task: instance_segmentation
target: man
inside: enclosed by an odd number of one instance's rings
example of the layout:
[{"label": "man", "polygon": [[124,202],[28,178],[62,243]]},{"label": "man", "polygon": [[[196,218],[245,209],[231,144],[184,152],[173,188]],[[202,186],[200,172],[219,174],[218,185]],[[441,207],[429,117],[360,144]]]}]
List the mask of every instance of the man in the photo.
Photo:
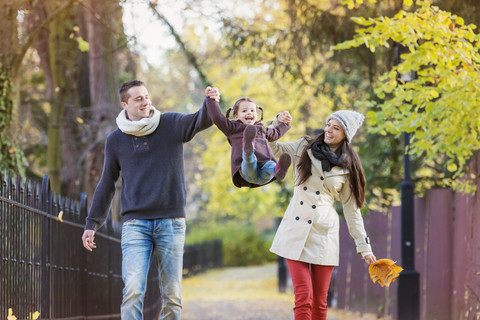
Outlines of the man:
[{"label": "man", "polygon": [[[95,191],[82,238],[84,247],[90,251],[95,248],[94,235],[105,221],[114,192],[117,179],[122,176],[121,202],[123,221],[121,242],[122,252],[122,276],[124,283],[121,317],[126,320],[143,319],[143,303],[149,266],[153,255],[157,258],[162,306],[160,319],[180,319],[181,311],[181,283],[183,267],[183,252],[185,236],[185,211],[186,195],[183,156],[183,144],[191,140],[196,133],[212,125],[204,102],[200,110],[192,114],[170,113],[162,114],[151,105],[147,88],[142,81],[132,80],[123,84],[120,91],[122,110],[116,120],[118,129],[109,134],[106,141],[103,173]],[[205,92],[207,96],[218,101],[220,97],[219,89],[208,87]]]}]

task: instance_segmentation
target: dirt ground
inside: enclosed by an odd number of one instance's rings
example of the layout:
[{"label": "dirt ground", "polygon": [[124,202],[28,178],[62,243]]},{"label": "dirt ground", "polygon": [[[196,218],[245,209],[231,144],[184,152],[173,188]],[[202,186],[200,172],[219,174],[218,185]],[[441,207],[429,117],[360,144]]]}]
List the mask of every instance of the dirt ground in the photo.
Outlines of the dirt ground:
[{"label": "dirt ground", "polygon": [[[293,311],[294,297],[292,292],[278,293],[277,274],[276,264],[270,264],[261,266],[248,267],[226,268],[209,271],[191,278],[183,279],[182,298],[183,303],[182,320],[294,320]],[[375,320],[380,319],[374,314],[361,314],[329,308],[327,320]]]}]

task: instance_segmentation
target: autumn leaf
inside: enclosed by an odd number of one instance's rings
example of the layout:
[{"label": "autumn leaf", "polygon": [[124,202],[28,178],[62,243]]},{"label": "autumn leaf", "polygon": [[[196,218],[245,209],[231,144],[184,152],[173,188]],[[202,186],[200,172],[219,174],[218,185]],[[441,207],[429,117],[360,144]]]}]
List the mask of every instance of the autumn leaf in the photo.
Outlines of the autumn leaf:
[{"label": "autumn leaf", "polygon": [[386,286],[389,287],[390,283],[395,281],[399,274],[404,268],[395,265],[395,261],[388,259],[379,259],[373,264],[369,265],[369,273],[371,280],[375,283],[379,283],[382,287]]},{"label": "autumn leaf", "polygon": [[8,310],[7,320],[17,320],[17,318],[13,315],[13,311],[10,307]]}]

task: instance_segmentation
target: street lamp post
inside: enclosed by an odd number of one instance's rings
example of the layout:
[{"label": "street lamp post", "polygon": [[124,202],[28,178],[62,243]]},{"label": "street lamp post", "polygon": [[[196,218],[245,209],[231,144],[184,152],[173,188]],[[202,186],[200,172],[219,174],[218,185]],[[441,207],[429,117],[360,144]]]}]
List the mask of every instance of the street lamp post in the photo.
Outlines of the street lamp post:
[{"label": "street lamp post", "polygon": [[[397,312],[398,320],[419,320],[420,308],[419,303],[420,299],[419,280],[419,274],[415,269],[414,222],[414,185],[410,178],[410,159],[407,150],[409,143],[409,134],[405,131],[403,135],[404,141],[404,179],[400,186],[401,192],[401,248],[402,266],[404,269],[400,274],[398,279],[397,302],[398,307]],[[394,52],[395,58],[395,66],[401,62],[401,54],[409,52],[407,48],[395,42]],[[398,74],[398,80],[404,83],[415,80],[416,76],[414,72]]]}]

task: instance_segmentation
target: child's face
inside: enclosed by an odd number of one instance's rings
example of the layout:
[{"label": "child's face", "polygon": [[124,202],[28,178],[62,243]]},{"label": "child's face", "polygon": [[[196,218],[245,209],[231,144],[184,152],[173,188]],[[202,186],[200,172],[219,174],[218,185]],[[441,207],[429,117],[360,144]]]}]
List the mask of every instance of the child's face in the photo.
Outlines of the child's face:
[{"label": "child's face", "polygon": [[245,101],[241,101],[238,107],[237,113],[234,115],[234,119],[237,119],[241,121],[245,124],[254,124],[257,120],[258,119],[257,108],[256,104],[251,102]]}]

